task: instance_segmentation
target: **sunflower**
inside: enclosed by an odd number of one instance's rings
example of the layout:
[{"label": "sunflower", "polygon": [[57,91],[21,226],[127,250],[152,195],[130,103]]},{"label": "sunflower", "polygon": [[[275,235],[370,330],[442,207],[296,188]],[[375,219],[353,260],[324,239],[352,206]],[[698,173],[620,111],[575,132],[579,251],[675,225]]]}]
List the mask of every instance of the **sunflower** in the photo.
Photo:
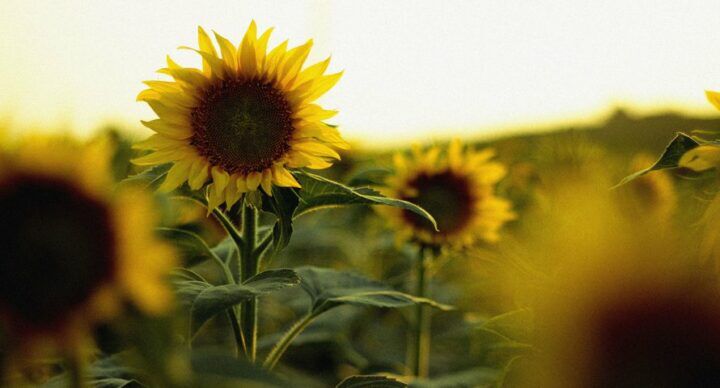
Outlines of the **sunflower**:
[{"label": "sunflower", "polygon": [[[664,222],[669,220],[673,214],[677,203],[677,194],[671,177],[667,172],[661,170],[640,177],[628,183],[624,190],[620,199],[620,205],[624,206],[628,216],[640,219],[646,218],[652,222]],[[638,154],[632,159],[630,171],[638,171],[652,165],[656,161],[646,154]]]},{"label": "sunflower", "polygon": [[504,165],[489,160],[495,155],[489,148],[478,152],[464,149],[459,141],[452,141],[448,148],[446,155],[441,155],[440,147],[432,147],[425,151],[418,147],[413,147],[411,159],[400,153],[394,156],[395,174],[387,179],[386,193],[390,196],[412,202],[424,208],[436,219],[439,231],[436,231],[428,221],[411,212],[395,208],[384,208],[379,210],[395,228],[400,242],[409,240],[433,246],[467,246],[478,240],[493,242],[499,239],[498,231],[504,223],[515,218],[510,202],[495,195],[495,185],[506,173]]},{"label": "sunflower", "polygon": [[4,253],[0,265],[0,318],[12,348],[31,353],[48,350],[69,350],[84,348],[89,338],[89,331],[97,324],[116,317],[128,301],[147,314],[160,314],[169,307],[173,295],[162,279],[174,264],[174,255],[171,249],[155,237],[153,227],[156,221],[150,197],[138,189],[129,187],[113,192],[107,144],[99,140],[86,147],[66,138],[33,137],[21,142],[18,146],[0,152],[0,247]]},{"label": "sunflower", "polygon": [[520,305],[533,311],[533,326],[526,332],[534,349],[515,365],[512,375],[519,380],[510,386],[567,388],[580,387],[707,387],[720,385],[720,292],[716,276],[703,268],[695,249],[685,244],[691,234],[669,226],[628,217],[615,205],[614,196],[577,186],[560,199],[559,213],[546,215],[544,223],[533,229],[537,242],[526,248],[524,265],[511,264],[518,278],[509,281]]},{"label": "sunflower", "polygon": [[219,55],[210,37],[202,28],[198,29],[199,49],[190,49],[202,56],[202,70],[181,67],[168,57],[166,67],[158,72],[171,76],[173,81],[146,81],[148,87],[137,98],[147,103],[159,117],[142,123],[156,133],[135,147],[153,152],[134,160],[137,165],[173,164],[161,188],[166,191],[172,190],[187,182],[192,190],[200,190],[208,181],[207,193],[210,210],[225,202],[230,207],[245,193],[261,189],[270,196],[272,186],[300,187],[288,168],[322,169],[331,166],[331,160],[340,158],[335,148],[347,148],[337,129],[323,122],[338,113],[313,103],[336,84],[342,73],[324,74],[331,58],[302,69],[312,46],[312,41],[288,50],[287,40],[266,53],[272,28],[258,37],[256,24],[252,22],[240,44],[236,47],[220,34],[214,33],[220,51]]}]

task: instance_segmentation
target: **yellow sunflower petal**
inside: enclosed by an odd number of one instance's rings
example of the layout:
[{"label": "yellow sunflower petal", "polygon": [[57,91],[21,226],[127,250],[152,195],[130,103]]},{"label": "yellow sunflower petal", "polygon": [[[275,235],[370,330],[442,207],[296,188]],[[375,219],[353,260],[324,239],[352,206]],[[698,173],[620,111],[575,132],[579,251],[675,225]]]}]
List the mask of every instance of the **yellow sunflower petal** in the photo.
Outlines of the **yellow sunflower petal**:
[{"label": "yellow sunflower petal", "polygon": [[679,162],[679,166],[691,169],[695,171],[703,171],[720,166],[720,147],[712,145],[703,145],[690,150],[684,154],[683,154]]},{"label": "yellow sunflower petal", "polygon": [[298,188],[301,187],[300,185],[291,173],[286,170],[283,166],[279,165],[274,165],[272,168],[272,172],[275,183],[279,186],[284,187],[294,187]]},{"label": "yellow sunflower petal", "polygon": [[[208,54],[208,56],[217,57],[217,54],[214,46],[209,36],[202,27],[198,26],[198,40],[199,50]],[[206,58],[206,56],[203,56],[203,73],[207,76],[212,75],[212,67],[210,62]]]},{"label": "yellow sunflower petal", "polygon": [[216,166],[211,169],[211,172],[215,186],[218,191],[224,191],[229,181],[229,174],[220,167]]},{"label": "yellow sunflower petal", "polygon": [[263,67],[265,63],[267,46],[271,35],[274,29],[273,28],[269,28],[258,38],[255,45],[256,51],[256,56],[259,66]]},{"label": "yellow sunflower petal", "polygon": [[262,173],[258,172],[251,172],[251,173],[247,175],[246,180],[247,187],[249,191],[253,191],[257,189],[261,182],[262,178]]},{"label": "yellow sunflower petal", "polygon": [[270,169],[265,169],[263,172],[261,181],[261,185],[264,191],[267,195],[272,196],[272,173]]},{"label": "yellow sunflower petal", "polygon": [[200,189],[204,184],[207,180],[209,175],[209,167],[207,163],[204,159],[198,158],[193,164],[190,173],[189,181],[188,182],[191,189],[196,190]]},{"label": "yellow sunflower petal", "polygon": [[325,145],[321,144],[317,142],[298,142],[293,145],[293,149],[305,152],[314,156],[323,157],[327,157],[336,159],[340,159],[340,155],[336,151],[329,147]]},{"label": "yellow sunflower petal", "polygon": [[215,37],[220,47],[222,57],[226,65],[232,69],[237,71],[237,64],[236,49],[232,43],[228,40],[216,32],[214,32]]},{"label": "yellow sunflower petal", "polygon": [[227,186],[226,187],[225,192],[226,204],[229,209],[231,207],[240,199],[242,192],[238,190],[237,183],[237,177],[231,177]]},{"label": "yellow sunflower petal", "polygon": [[720,92],[712,91],[707,90],[709,91],[705,91],[706,97],[711,104],[716,108],[720,110]]},{"label": "yellow sunflower petal", "polygon": [[241,43],[239,51],[239,64],[243,73],[249,77],[252,77],[256,75],[257,67],[257,60],[254,45],[256,38],[257,28],[256,23],[252,21]]},{"label": "yellow sunflower petal", "polygon": [[141,121],[142,124],[148,128],[160,134],[170,138],[175,139],[181,140],[189,138],[192,136],[192,131],[189,127],[179,124],[170,123],[164,120],[160,119],[148,121]]},{"label": "yellow sunflower petal", "polygon": [[313,87],[312,91],[308,97],[307,96],[307,101],[313,101],[319,98],[335,85],[343,75],[343,72],[339,72],[331,75],[324,76],[313,82]]},{"label": "yellow sunflower petal", "polygon": [[161,192],[169,192],[175,189],[181,185],[187,180],[192,163],[189,161],[183,160],[176,163],[170,168],[164,181],[158,190]]}]

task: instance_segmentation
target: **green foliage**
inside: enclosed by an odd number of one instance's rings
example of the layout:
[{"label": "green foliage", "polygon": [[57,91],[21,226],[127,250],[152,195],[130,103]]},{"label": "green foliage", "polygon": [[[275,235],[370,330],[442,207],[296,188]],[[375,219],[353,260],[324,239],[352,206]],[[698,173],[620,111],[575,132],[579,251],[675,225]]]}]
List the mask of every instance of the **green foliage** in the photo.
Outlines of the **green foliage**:
[{"label": "green foliage", "polygon": [[137,174],[130,176],[122,181],[121,184],[126,185],[139,185],[149,190],[157,190],[163,182],[165,176],[173,165],[169,163],[167,164],[159,165],[148,168]]},{"label": "green foliage", "polygon": [[382,283],[365,277],[356,273],[316,267],[307,266],[295,269],[301,279],[301,287],[310,296],[312,304],[311,310],[313,314],[318,314],[345,304],[389,308],[405,307],[417,304],[422,304],[446,311],[453,309],[451,306],[445,305],[426,298],[417,297],[397,291]]},{"label": "green foliage", "polygon": [[336,388],[402,388],[407,387],[407,384],[401,382],[395,379],[386,376],[374,375],[360,375],[356,376],[351,376],[345,379],[336,386]]},{"label": "green foliage", "polygon": [[238,386],[246,386],[244,385],[263,387],[287,387],[291,385],[288,382],[276,375],[258,366],[252,364],[245,360],[239,359],[225,354],[221,354],[204,352],[197,352],[192,355],[191,361],[192,369],[198,374],[196,381],[195,387]]},{"label": "green foliage", "polygon": [[299,284],[300,280],[294,270],[284,269],[277,269],[263,272],[249,279],[244,284],[228,284],[217,286],[197,280],[182,280],[176,283],[178,295],[190,306],[191,322],[191,333],[193,337],[207,321],[215,316],[240,303],[261,295]]},{"label": "green foliage", "polygon": [[623,185],[652,171],[666,169],[670,169],[679,167],[679,161],[685,153],[697,147],[703,143],[699,140],[683,133],[677,133],[674,139],[669,143],[660,157],[653,165],[632,174],[624,178],[616,187]]},{"label": "green foliage", "polygon": [[468,370],[454,373],[430,379],[418,379],[412,382],[409,386],[411,388],[473,388],[484,387],[486,388],[495,387],[502,375],[501,372],[494,369],[479,367]]},{"label": "green foliage", "polygon": [[306,172],[298,172],[295,176],[303,188],[300,192],[300,202],[293,215],[297,217],[308,212],[325,208],[349,205],[382,205],[395,207],[410,211],[430,221],[437,230],[437,225],[432,215],[420,207],[407,201],[385,197],[376,191],[369,188],[353,188],[325,178]]},{"label": "green foliage", "polygon": [[157,233],[174,244],[176,250],[181,257],[185,267],[191,267],[208,260],[220,260],[220,258],[212,251],[201,237],[194,233],[186,230],[173,228],[158,228]]}]

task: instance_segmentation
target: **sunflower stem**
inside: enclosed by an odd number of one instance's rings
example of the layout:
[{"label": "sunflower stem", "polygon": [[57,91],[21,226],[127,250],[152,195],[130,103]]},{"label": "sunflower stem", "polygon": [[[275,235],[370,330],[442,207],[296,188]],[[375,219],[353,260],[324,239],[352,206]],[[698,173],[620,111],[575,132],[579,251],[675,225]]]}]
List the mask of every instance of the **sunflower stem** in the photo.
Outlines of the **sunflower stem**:
[{"label": "sunflower stem", "polygon": [[[408,358],[410,362],[410,371],[412,375],[420,377],[428,377],[429,371],[430,341],[431,322],[428,308],[421,304],[414,305],[415,315],[413,324],[412,337],[408,349]],[[415,262],[415,295],[419,297],[427,297],[430,280],[430,274],[428,270],[431,254],[429,249],[423,247],[419,249],[417,259]]]},{"label": "sunflower stem", "polygon": [[[250,204],[245,204],[242,213],[242,234],[243,246],[241,247],[240,276],[241,282],[245,282],[250,278],[258,273],[259,256],[255,254],[257,235],[258,212],[256,208]],[[241,317],[241,323],[242,331],[246,346],[246,355],[251,362],[255,362],[256,356],[257,328],[257,298],[253,298],[242,304]]]},{"label": "sunflower stem", "polygon": [[239,358],[241,353],[246,353],[247,349],[245,341],[240,325],[240,321],[238,311],[235,307],[227,311],[227,315],[232,327],[233,332],[235,340],[236,350],[236,357]]},{"label": "sunflower stem", "polygon": [[85,366],[83,361],[79,354],[72,352],[66,356],[66,361],[69,375],[70,379],[70,386],[74,388],[87,388],[88,386],[85,375]]},{"label": "sunflower stem", "polygon": [[291,327],[276,344],[268,355],[263,364],[264,367],[270,370],[274,368],[295,338],[309,325],[316,316],[314,313],[308,313],[301,319],[291,326]]}]

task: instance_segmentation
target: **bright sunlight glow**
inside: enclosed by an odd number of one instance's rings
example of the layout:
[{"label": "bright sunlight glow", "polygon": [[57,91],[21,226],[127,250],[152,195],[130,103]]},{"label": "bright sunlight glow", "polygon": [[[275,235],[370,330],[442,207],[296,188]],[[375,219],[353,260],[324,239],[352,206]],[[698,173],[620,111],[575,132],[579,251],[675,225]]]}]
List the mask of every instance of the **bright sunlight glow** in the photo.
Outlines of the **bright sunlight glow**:
[{"label": "bright sunlight glow", "polygon": [[703,98],[703,89],[720,89],[720,49],[717,43],[720,2],[713,0],[686,2],[630,1],[499,1],[495,2],[395,1],[332,2],[328,1],[145,1],[135,0],[89,1],[85,0],[43,1],[1,0],[0,5],[0,116],[22,126],[68,127],[84,134],[105,123],[120,123],[144,134],[137,121],[153,117],[146,105],[134,101],[145,79],[162,78],[153,72],[163,66],[166,53],[183,64],[200,64],[192,54],[175,50],[180,45],[196,45],[196,25],[217,31],[237,43],[252,18],[262,27],[276,27],[274,43],[287,36],[295,45],[314,38],[313,61],[332,55],[331,70],[346,70],[343,79],[323,100],[323,105],[341,112],[334,120],[348,139],[375,145],[443,138],[453,135],[478,136],[533,122],[560,122],[596,119],[616,105],[628,105],[637,110],[675,109],[700,113],[713,112]]}]

